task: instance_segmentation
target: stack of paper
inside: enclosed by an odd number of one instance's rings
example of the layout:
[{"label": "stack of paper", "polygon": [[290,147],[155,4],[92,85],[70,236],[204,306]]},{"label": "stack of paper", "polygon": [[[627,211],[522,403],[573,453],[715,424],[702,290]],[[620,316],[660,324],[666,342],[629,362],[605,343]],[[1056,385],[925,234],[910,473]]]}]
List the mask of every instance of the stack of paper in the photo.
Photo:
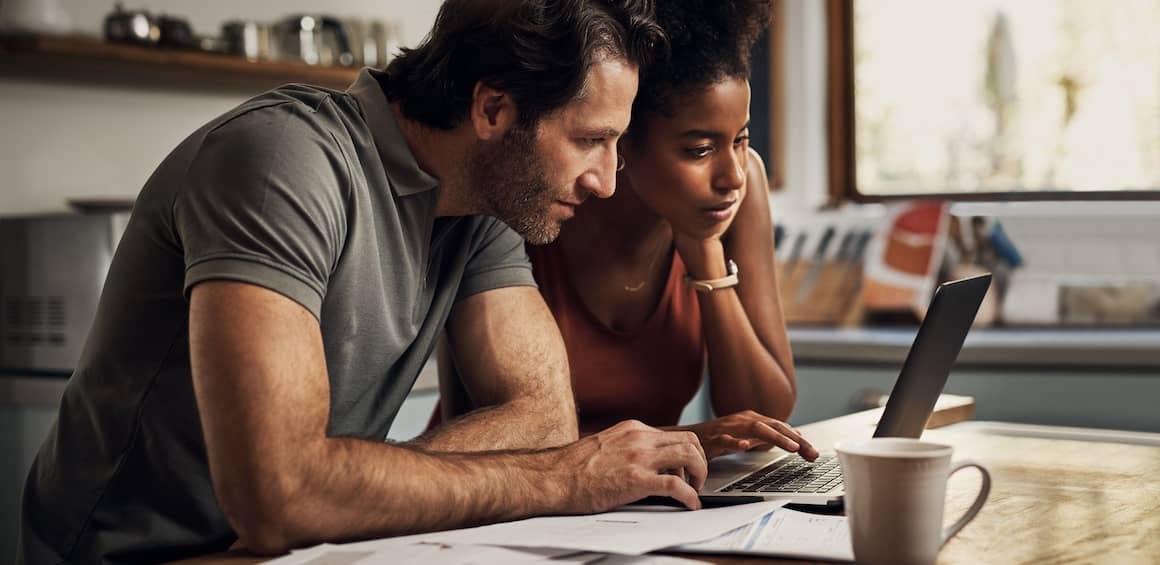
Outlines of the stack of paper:
[{"label": "stack of paper", "polygon": [[778,509],[755,522],[708,541],[683,545],[672,550],[696,553],[729,553],[850,562],[854,560],[848,524],[844,516],[817,515],[786,509]]},{"label": "stack of paper", "polygon": [[425,565],[433,563],[444,565],[486,565],[490,564],[533,565],[580,565],[599,562],[600,565],[701,565],[700,561],[664,556],[627,556],[565,550],[515,549],[477,545],[454,545],[420,542],[383,545],[376,548],[352,548],[347,545],[337,545],[325,544],[294,552],[289,555],[267,563],[278,565],[375,565],[387,563],[394,565]]},{"label": "stack of paper", "polygon": [[417,541],[464,545],[492,545],[510,547],[536,547],[633,555],[638,555],[686,543],[711,539],[755,521],[784,504],[781,500],[691,511],[669,507],[628,507],[609,512],[591,515],[542,517],[478,527],[395,538],[383,542]]},{"label": "stack of paper", "polygon": [[478,527],[338,545],[325,544],[296,552],[271,562],[276,565],[361,565],[373,563],[437,563],[482,565],[490,563],[533,564],[589,563],[600,560],[601,565],[643,564],[668,565],[695,563],[687,559],[643,554],[659,550],[700,553],[738,553],[849,561],[853,558],[845,518],[806,514],[780,508],[785,502],[771,501],[690,512],[667,507],[639,507],[592,515],[543,517]]}]

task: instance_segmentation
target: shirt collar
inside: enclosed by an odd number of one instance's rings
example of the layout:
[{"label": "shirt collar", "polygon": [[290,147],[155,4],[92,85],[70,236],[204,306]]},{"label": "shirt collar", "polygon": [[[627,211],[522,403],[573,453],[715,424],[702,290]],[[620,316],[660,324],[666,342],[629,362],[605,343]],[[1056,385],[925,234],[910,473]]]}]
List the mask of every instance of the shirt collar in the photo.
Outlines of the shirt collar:
[{"label": "shirt collar", "polygon": [[362,70],[347,92],[356,99],[371,130],[381,160],[387,175],[399,196],[407,196],[435,189],[439,184],[438,180],[420,168],[403,135],[376,76],[384,74],[380,71],[367,68]]}]

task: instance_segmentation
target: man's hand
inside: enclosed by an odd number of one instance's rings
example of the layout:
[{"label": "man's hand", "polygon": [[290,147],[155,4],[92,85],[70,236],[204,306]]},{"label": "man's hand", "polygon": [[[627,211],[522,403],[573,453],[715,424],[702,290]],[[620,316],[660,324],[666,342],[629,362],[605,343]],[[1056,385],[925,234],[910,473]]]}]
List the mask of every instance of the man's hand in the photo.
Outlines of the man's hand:
[{"label": "man's hand", "polygon": [[697,493],[707,477],[707,460],[696,435],[689,432],[661,431],[636,421],[626,421],[560,449],[559,469],[569,475],[562,484],[570,486],[565,511],[579,513],[603,512],[651,496],[666,496],[677,500],[690,509],[699,509],[701,505]]},{"label": "man's hand", "polygon": [[807,460],[812,461],[818,457],[818,451],[796,430],[784,422],[771,418],[750,410],[746,410],[723,417],[688,426],[673,428],[692,431],[697,435],[709,459],[734,452],[763,449],[775,446],[790,452],[795,452]]}]

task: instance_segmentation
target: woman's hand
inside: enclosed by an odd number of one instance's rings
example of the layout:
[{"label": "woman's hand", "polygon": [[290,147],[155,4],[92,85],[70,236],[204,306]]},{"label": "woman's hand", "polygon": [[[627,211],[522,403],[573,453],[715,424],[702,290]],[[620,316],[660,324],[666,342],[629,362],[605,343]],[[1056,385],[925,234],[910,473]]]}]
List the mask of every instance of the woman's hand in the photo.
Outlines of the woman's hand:
[{"label": "woman's hand", "polygon": [[764,449],[774,446],[790,452],[795,452],[807,460],[812,461],[818,457],[818,451],[793,428],[785,423],[750,410],[746,410],[711,420],[679,428],[694,432],[698,437],[708,459],[735,452]]},{"label": "woman's hand", "polygon": [[677,251],[685,265],[687,273],[695,279],[713,279],[723,277],[727,275],[725,252],[721,240],[717,238],[699,240],[674,232],[674,241]]},{"label": "woman's hand", "polygon": [[[673,234],[675,247],[690,274],[695,278],[705,279],[718,278],[726,276],[725,263],[726,259],[722,242],[722,238],[737,217],[736,211],[733,216],[728,219],[713,226],[711,230],[699,233],[688,233],[680,231],[674,226]],[[739,210],[748,192],[743,188],[738,193],[738,201],[736,205]]]},{"label": "woman's hand", "polygon": [[732,221],[723,223],[720,229],[706,237],[674,231],[673,235],[675,247],[690,274],[696,278],[718,278],[726,275],[725,266],[725,254],[721,238]]}]

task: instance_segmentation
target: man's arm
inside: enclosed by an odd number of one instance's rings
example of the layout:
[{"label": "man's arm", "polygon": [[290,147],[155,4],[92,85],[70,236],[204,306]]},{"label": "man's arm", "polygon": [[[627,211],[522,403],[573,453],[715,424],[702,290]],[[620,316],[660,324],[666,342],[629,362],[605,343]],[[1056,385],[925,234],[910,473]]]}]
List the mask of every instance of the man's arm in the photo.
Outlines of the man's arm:
[{"label": "man's arm", "polygon": [[541,448],[561,445],[578,439],[578,430],[565,347],[554,319],[538,291],[534,287],[521,286],[496,289],[463,299],[453,309],[446,327],[446,347],[441,347],[439,362],[441,394],[467,396],[461,400],[478,409],[454,420],[447,419],[442,426],[414,440],[414,444],[427,450],[451,452]]},{"label": "man's arm", "polygon": [[[270,290],[247,284],[215,280],[198,284],[192,289],[190,309],[190,350],[193,381],[215,494],[223,511],[244,547],[260,553],[277,553],[300,545],[436,530],[541,514],[602,511],[650,495],[672,496],[692,508],[700,507],[695,491],[704,481],[705,457],[693,433],[657,431],[638,423],[623,424],[562,448],[527,453],[433,454],[380,442],[326,436],[329,413],[329,383],[318,321],[302,306]],[[688,475],[692,486],[676,476],[657,474],[663,469],[676,469]]]}]

